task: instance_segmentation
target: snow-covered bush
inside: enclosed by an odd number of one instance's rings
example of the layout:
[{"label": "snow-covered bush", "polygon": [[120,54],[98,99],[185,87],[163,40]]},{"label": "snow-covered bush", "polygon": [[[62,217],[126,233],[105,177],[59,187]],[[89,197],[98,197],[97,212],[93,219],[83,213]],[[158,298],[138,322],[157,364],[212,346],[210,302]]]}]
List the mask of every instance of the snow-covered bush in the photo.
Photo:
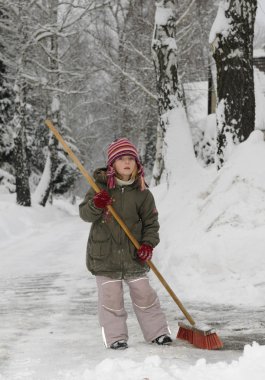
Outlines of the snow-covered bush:
[{"label": "snow-covered bush", "polygon": [[9,164],[5,164],[0,170],[0,193],[14,193],[15,191],[15,179],[14,175],[9,172],[13,170],[12,169]]},{"label": "snow-covered bush", "polygon": [[193,128],[193,136],[195,153],[199,162],[204,166],[212,165],[215,161],[216,137],[216,114],[209,114],[206,118],[201,120],[198,124],[197,129]]}]

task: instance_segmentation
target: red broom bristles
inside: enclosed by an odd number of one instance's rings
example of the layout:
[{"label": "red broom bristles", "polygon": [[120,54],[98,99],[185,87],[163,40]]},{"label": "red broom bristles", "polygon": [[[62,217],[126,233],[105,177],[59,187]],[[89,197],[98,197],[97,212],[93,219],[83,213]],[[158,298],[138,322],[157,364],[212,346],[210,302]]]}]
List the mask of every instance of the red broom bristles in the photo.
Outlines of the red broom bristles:
[{"label": "red broom bristles", "polygon": [[193,339],[193,343],[196,347],[210,350],[215,349],[219,349],[223,347],[223,344],[219,337],[218,337],[216,333],[213,333],[208,335],[202,336],[204,335],[197,333],[199,332],[194,332]]},{"label": "red broom bristles", "polygon": [[215,332],[204,331],[200,331],[196,328],[189,326],[186,327],[182,324],[181,323],[177,336],[177,338],[185,340],[192,344],[196,347],[203,349],[207,349],[210,350],[215,349],[219,349],[223,347],[223,343],[222,342]]},{"label": "red broom bristles", "polygon": [[190,342],[192,341],[192,337],[193,333],[191,329],[186,328],[182,327],[180,327],[178,332],[177,337],[179,339],[185,340]]}]

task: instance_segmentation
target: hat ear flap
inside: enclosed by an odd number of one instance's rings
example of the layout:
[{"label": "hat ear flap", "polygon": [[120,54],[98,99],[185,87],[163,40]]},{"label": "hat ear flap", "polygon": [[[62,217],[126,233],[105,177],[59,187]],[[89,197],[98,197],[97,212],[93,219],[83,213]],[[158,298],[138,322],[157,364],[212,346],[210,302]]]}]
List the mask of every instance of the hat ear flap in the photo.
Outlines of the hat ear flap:
[{"label": "hat ear flap", "polygon": [[111,189],[115,188],[115,170],[112,165],[108,165],[107,170],[107,186],[110,190]]},{"label": "hat ear flap", "polygon": [[146,186],[144,178],[144,169],[140,162],[140,161],[137,160],[138,171],[139,183],[141,192],[142,191],[146,189]]},{"label": "hat ear flap", "polygon": [[145,181],[143,176],[141,175],[139,178],[140,186],[140,190],[143,191],[147,188],[146,187]]}]

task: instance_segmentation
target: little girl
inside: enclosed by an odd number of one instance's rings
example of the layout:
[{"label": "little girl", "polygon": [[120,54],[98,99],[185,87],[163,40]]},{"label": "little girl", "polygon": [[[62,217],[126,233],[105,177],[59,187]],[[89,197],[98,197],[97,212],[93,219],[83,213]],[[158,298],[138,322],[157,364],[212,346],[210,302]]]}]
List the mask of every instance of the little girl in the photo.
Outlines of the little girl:
[{"label": "little girl", "polygon": [[[140,162],[136,147],[126,138],[121,138],[114,141],[108,148],[108,158],[107,167],[95,171],[94,176],[97,184],[102,190],[96,194],[92,188],[88,191],[84,200],[79,206],[80,216],[84,221],[92,223],[87,246],[87,268],[96,278],[98,290],[98,305],[99,321],[102,328],[103,339],[106,347],[114,349],[127,349],[128,333],[126,322],[127,313],[124,307],[123,292],[123,282],[128,285],[133,306],[144,337],[147,342],[151,342],[161,345],[170,344],[172,340],[169,335],[169,330],[165,316],[161,309],[158,297],[154,289],[150,285],[146,273],[150,269],[145,262],[151,259],[153,249],[159,242],[158,229],[159,231],[158,215],[153,196],[145,185],[143,168]],[[106,207],[111,204],[141,245],[138,252],[114,218],[109,213]]]}]

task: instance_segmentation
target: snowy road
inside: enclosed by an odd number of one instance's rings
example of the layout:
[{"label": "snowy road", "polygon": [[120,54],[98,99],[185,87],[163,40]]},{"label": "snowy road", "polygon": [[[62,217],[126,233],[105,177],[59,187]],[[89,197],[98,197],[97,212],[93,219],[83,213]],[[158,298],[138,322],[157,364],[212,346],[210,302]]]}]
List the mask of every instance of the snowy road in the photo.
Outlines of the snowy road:
[{"label": "snowy road", "polygon": [[[224,341],[225,347],[219,351],[204,351],[197,349],[185,342],[179,341],[174,342],[174,346],[164,348],[144,343],[136,319],[133,314],[127,292],[126,293],[126,307],[129,312],[128,324],[130,335],[130,348],[123,352],[113,352],[104,348],[97,320],[97,308],[95,282],[93,277],[86,270],[84,263],[85,258],[84,254],[88,230],[88,225],[79,220],[78,216],[68,216],[64,218],[59,218],[48,223],[37,223],[31,226],[27,237],[21,235],[0,245],[1,253],[5,253],[4,266],[1,266],[0,289],[1,293],[0,308],[0,379],[10,380],[23,379],[89,379],[89,372],[99,365],[103,374],[111,363],[103,360],[122,358],[142,363],[149,357],[146,365],[162,367],[165,372],[172,364],[183,369],[195,364],[197,360],[203,357],[210,363],[223,360],[229,363],[240,356],[243,345],[256,341],[265,345],[265,338],[262,333],[265,326],[265,309],[241,309],[228,306],[203,305],[199,304],[186,305],[191,314],[196,318],[218,328],[219,334]],[[181,317],[180,312],[151,274],[153,285],[158,289],[163,307],[166,312],[173,336],[177,331],[177,318]]]}]

